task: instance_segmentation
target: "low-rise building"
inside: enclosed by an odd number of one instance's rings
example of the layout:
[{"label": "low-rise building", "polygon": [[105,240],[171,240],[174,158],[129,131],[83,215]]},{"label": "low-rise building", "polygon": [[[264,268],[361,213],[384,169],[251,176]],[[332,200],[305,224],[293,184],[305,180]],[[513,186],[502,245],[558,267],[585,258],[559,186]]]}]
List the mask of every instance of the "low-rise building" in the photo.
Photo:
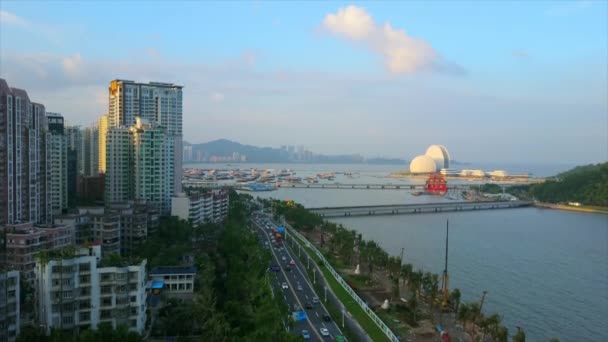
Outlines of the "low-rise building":
[{"label": "low-rise building", "polygon": [[145,241],[149,232],[155,230],[159,223],[159,211],[155,206],[144,203],[131,201],[120,203],[115,203],[107,206],[91,207],[79,207],[76,212],[56,218],[55,223],[73,224],[75,228],[76,243],[80,245],[95,241],[100,243],[104,254],[114,253],[124,255],[132,251]]},{"label": "low-rise building", "polygon": [[126,265],[102,267],[100,245],[81,249],[77,256],[66,258],[54,258],[36,263],[36,285],[39,323],[49,335],[52,329],[70,330],[75,333],[88,329],[96,329],[100,323],[109,323],[114,329],[125,324],[130,330],[141,334],[145,330],[146,314],[146,260],[134,265]]},{"label": "low-rise building", "polygon": [[11,342],[15,341],[17,335],[19,334],[20,328],[20,275],[18,271],[10,271],[0,273],[0,341],[7,341]]},{"label": "low-rise building", "polygon": [[175,266],[173,267],[159,267],[153,268],[150,272],[150,276],[151,280],[159,280],[164,282],[164,286],[163,289],[165,293],[172,294],[192,294],[194,291],[194,283],[197,269],[193,266]]},{"label": "low-rise building", "polygon": [[183,193],[178,196],[172,197],[172,215],[184,220],[188,220],[195,224],[201,224],[207,222],[219,222],[226,218],[228,211],[229,199],[228,190],[221,189],[202,193],[188,195]]},{"label": "low-rise building", "polygon": [[7,266],[11,269],[16,270],[21,272],[21,276],[24,280],[33,282],[35,276],[34,271],[36,260],[36,254],[43,251],[49,251],[56,250],[73,245],[74,237],[74,226],[69,224],[61,225],[37,226],[32,223],[22,223],[4,226],[0,230],[5,232],[6,246],[6,256]]},{"label": "low-rise building", "polygon": [[508,172],[503,170],[493,170],[495,171],[491,171],[487,172],[487,175],[493,178],[505,178],[509,176]]},{"label": "low-rise building", "polygon": [[476,169],[478,170],[463,170],[460,172],[460,176],[465,177],[481,177],[479,178],[485,177],[485,172],[482,170]]}]

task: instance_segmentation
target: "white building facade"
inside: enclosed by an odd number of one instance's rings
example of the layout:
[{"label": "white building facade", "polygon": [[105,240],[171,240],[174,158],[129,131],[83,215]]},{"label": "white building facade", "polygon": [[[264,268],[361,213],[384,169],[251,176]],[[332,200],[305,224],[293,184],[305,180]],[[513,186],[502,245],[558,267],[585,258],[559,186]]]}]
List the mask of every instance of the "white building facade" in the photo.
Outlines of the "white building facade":
[{"label": "white building facade", "polygon": [[191,195],[187,195],[183,193],[178,196],[172,197],[171,215],[179,217],[181,219],[190,221],[194,224],[201,224],[207,222],[219,222],[227,217],[229,205],[229,196],[227,191],[222,189],[201,194]]},{"label": "white building facade", "polygon": [[192,294],[194,291],[194,285],[196,274],[196,268],[192,266],[185,267],[159,267],[153,268],[150,272],[150,280],[160,280],[164,282],[164,291],[170,294]]},{"label": "white building facade", "polygon": [[98,246],[90,247],[80,256],[69,259],[54,259],[36,263],[36,288],[38,299],[38,309],[39,323],[45,330],[48,335],[52,329],[70,330],[76,332],[87,329],[97,329],[98,325],[104,323],[109,323],[114,329],[125,324],[130,330],[141,334],[145,330],[146,314],[146,259],[137,265],[118,267],[97,267],[101,256],[101,251]]}]

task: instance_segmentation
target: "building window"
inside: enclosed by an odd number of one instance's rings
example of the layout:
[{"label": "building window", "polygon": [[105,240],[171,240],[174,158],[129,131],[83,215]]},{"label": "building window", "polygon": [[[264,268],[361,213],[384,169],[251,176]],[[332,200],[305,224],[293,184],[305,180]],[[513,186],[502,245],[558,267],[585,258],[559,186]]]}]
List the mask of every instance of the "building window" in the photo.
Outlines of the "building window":
[{"label": "building window", "polygon": [[84,312],[80,312],[80,316],[79,319],[81,322],[85,321],[89,321],[90,319],[90,312],[88,311]]}]

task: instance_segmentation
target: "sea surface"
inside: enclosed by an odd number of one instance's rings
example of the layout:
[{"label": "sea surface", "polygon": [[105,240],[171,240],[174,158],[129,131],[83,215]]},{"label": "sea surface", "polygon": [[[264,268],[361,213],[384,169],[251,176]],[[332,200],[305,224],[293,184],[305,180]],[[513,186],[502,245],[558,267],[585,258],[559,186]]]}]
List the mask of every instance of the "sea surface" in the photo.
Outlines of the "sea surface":
[{"label": "sea surface", "polygon": [[[390,254],[397,255],[405,248],[405,260],[417,268],[438,273],[443,271],[446,225],[448,219],[450,228],[449,249],[450,288],[461,288],[464,301],[479,300],[484,290],[488,291],[483,309],[484,313],[499,313],[510,332],[515,332],[517,326],[523,327],[529,341],[547,341],[554,336],[563,341],[608,341],[608,215],[569,212],[547,209],[525,208],[471,212],[343,218],[334,220],[362,233],[365,239],[374,239]],[[282,189],[276,191],[251,193],[256,196],[293,200],[309,207],[434,202],[451,200],[445,197],[427,196],[413,196],[405,190]],[[203,164],[197,167],[225,169],[235,168],[292,169],[301,177],[323,172],[354,172],[353,176],[338,175],[333,182],[348,183],[423,183],[424,179],[415,178],[399,179],[387,178],[388,173],[399,171],[397,166],[390,165],[238,164],[227,165]],[[513,172],[529,172],[539,176],[549,176],[569,169],[562,167],[537,165],[515,169],[501,168]]]}]

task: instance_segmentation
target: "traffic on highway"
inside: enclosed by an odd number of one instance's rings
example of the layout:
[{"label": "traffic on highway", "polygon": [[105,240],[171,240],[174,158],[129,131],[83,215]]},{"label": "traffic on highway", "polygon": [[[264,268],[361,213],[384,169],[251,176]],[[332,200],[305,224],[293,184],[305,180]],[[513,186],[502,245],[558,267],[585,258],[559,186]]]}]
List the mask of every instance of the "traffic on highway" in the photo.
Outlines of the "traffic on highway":
[{"label": "traffic on highway", "polygon": [[328,340],[345,341],[340,329],[331,317],[323,304],[325,299],[323,293],[319,297],[306,273],[306,266],[302,264],[288,245],[283,243],[284,233],[279,232],[279,227],[267,215],[258,212],[254,214],[253,221],[258,231],[259,239],[263,246],[271,252],[272,258],[268,269],[272,290],[275,296],[283,297],[295,322],[290,330],[294,334],[300,336],[305,340],[316,341],[324,341]]}]

